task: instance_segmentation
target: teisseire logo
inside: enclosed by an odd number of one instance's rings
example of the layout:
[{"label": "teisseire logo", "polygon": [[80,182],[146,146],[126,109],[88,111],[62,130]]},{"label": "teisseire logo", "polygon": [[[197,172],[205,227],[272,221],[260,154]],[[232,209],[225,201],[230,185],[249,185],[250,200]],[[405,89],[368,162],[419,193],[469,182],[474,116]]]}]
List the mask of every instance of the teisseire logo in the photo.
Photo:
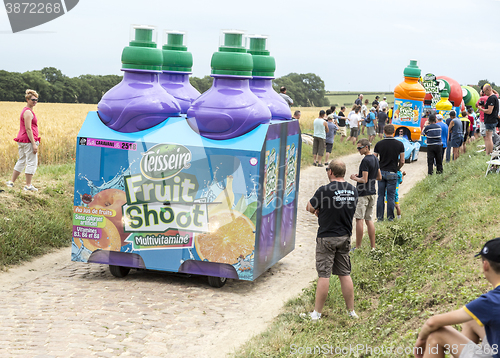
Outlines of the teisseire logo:
[{"label": "teisseire logo", "polygon": [[189,168],[192,155],[189,149],[181,145],[175,144],[159,144],[154,146],[144,153],[140,164],[142,174],[147,178],[151,180],[160,180],[167,179],[174,176],[182,170]]}]

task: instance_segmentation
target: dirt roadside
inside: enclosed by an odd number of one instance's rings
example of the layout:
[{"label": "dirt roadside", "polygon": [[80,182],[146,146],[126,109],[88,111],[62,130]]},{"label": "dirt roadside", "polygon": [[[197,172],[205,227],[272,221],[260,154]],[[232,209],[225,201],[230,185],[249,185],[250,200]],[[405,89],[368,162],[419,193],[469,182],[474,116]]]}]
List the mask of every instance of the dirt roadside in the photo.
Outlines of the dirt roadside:
[{"label": "dirt roadside", "polygon": [[[208,357],[219,357],[229,354],[254,335],[264,331],[286,301],[301,293],[302,289],[317,277],[314,264],[315,233],[317,229],[317,218],[305,211],[306,204],[318,186],[325,184],[327,179],[324,168],[310,167],[301,172],[296,247],[294,251],[253,282],[231,281],[221,289],[210,288],[202,278],[186,278],[140,271],[134,271],[124,279],[116,279],[110,275],[105,265],[90,265],[70,262],[70,248],[62,249],[0,274],[0,309],[3,313],[0,317],[1,346],[0,357],[35,356],[44,354],[55,357],[183,357],[187,356]],[[426,153],[420,153],[419,160],[403,167],[407,174],[399,190],[401,197],[426,175]],[[358,171],[361,155],[354,154],[342,158],[347,166],[347,178]]]}]

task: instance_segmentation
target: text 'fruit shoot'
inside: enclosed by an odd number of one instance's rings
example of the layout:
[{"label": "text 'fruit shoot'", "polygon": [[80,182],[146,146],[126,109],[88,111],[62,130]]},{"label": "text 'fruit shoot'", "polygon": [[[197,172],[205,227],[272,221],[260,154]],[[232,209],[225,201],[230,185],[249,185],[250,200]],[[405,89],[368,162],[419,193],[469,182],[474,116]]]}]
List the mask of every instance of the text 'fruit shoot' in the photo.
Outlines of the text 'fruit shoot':
[{"label": "text 'fruit shoot'", "polygon": [[125,177],[125,184],[127,199],[127,204],[123,206],[123,215],[125,219],[125,232],[154,232],[161,233],[171,229],[196,232],[204,232],[208,231],[207,203],[194,200],[198,189],[198,183],[194,175],[180,173],[182,169],[190,167],[191,153],[186,147],[176,144],[158,144],[143,154],[140,165],[142,174]]}]

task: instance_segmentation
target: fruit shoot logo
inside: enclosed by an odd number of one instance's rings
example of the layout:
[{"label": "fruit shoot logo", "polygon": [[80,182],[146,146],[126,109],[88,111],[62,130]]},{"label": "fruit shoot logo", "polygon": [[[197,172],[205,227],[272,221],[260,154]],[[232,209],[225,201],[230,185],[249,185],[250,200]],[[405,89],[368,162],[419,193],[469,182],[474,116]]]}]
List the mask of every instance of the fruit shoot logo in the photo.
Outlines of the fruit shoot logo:
[{"label": "fruit shoot logo", "polygon": [[400,120],[403,121],[411,121],[414,119],[414,115],[413,106],[411,102],[404,102],[399,109],[400,111]]},{"label": "fruit shoot logo", "polygon": [[432,96],[431,107],[434,108],[436,107],[436,103],[440,101],[439,83],[436,79],[436,76],[433,74],[426,74],[423,78],[423,80],[422,84],[426,92],[426,93],[430,93]]},{"label": "fruit shoot logo", "polygon": [[287,151],[286,174],[286,195],[290,195],[290,194],[294,188],[295,183],[296,171],[296,148],[294,143],[291,144],[293,145],[287,147]]},{"label": "fruit shoot logo", "polygon": [[[125,177],[125,190],[128,202],[122,208],[125,219],[124,232],[135,233],[132,243],[137,246],[154,246],[189,245],[189,239],[185,236],[175,237],[163,234],[169,230],[177,230],[191,232],[208,232],[208,220],[207,203],[202,200],[194,200],[199,186],[195,175],[181,173],[182,170],[191,166],[191,151],[180,144],[157,144],[143,154],[140,164],[141,173]],[[148,233],[160,233],[159,235]]]},{"label": "fruit shoot logo", "polygon": [[74,8],[78,4],[79,0],[38,0],[35,2],[25,2],[13,0],[4,0],[6,10],[13,33],[23,31],[43,24],[53,20],[65,14]]},{"label": "fruit shoot logo", "polygon": [[275,197],[277,186],[277,168],[278,156],[275,149],[273,147],[272,150],[266,152],[267,156],[266,157],[266,171],[265,176],[266,174],[265,185],[265,206],[269,206],[272,201]]}]

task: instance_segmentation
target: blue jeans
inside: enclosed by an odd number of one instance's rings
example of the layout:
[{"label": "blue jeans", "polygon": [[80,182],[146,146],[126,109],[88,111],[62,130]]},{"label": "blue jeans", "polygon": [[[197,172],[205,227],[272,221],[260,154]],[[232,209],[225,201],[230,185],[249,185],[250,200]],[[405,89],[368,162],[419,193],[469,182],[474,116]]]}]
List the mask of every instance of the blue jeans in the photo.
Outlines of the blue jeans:
[{"label": "blue jeans", "polygon": [[386,171],[381,171],[382,176],[382,180],[378,181],[378,188],[377,211],[377,221],[383,221],[384,217],[385,201],[386,191],[387,193],[387,218],[390,222],[394,220],[395,196],[396,189],[397,185],[397,174]]}]

